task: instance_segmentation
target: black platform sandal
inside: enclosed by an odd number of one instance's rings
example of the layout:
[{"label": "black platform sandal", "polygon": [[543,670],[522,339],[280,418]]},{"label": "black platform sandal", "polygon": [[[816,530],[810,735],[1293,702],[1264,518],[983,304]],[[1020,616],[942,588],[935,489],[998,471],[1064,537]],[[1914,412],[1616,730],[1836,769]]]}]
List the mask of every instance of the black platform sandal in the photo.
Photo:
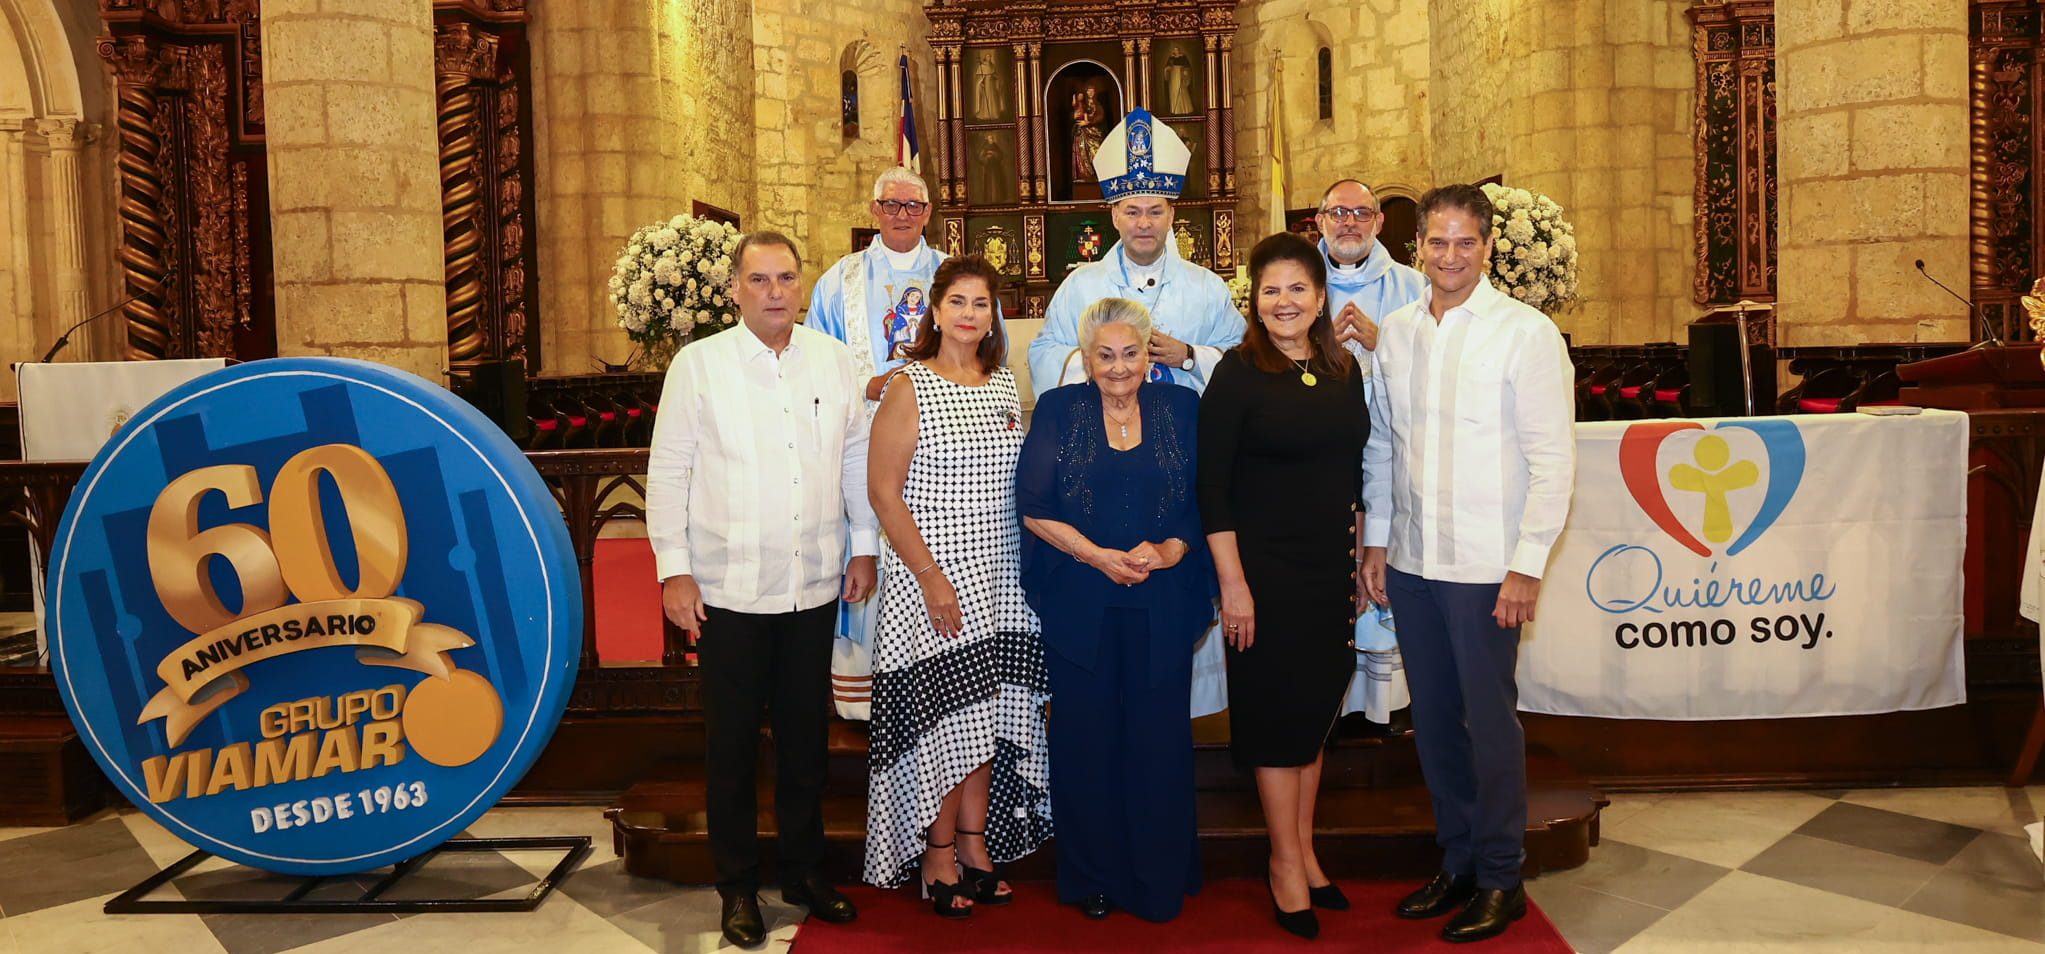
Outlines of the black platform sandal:
[{"label": "black platform sandal", "polygon": [[[944,919],[961,919],[971,916],[972,905],[957,905],[958,899],[973,900],[973,890],[965,883],[947,883],[922,880],[919,874],[923,898],[932,902],[933,913]],[[955,843],[937,844],[929,841],[929,834],[925,832],[925,841],[927,848],[943,849],[954,847]]]},{"label": "black platform sandal", "polygon": [[[971,887],[973,898],[977,903],[998,906],[1009,904],[1014,899],[1013,890],[1004,893],[999,891],[1002,881],[997,871],[973,868],[961,862],[964,883]],[[955,830],[955,836],[973,836],[985,839],[985,831]]]}]

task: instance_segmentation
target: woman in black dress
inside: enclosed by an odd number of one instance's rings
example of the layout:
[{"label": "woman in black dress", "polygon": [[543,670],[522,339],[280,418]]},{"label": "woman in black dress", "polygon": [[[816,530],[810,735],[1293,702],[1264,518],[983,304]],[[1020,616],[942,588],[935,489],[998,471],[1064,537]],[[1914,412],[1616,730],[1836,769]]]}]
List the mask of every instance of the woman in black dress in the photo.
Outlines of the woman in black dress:
[{"label": "woman in black dress", "polygon": [[1259,242],[1251,255],[1253,315],[1242,344],[1223,357],[1205,390],[1200,412],[1199,475],[1202,516],[1221,588],[1233,754],[1238,766],[1253,769],[1271,844],[1269,879],[1277,920],[1286,930],[1311,938],[1319,930],[1312,906],[1344,909],[1349,904],[1318,864],[1311,838],[1323,748],[1355,666],[1350,641],[1360,596],[1355,570],[1361,533],[1362,451],[1370,429],[1362,368],[1337,342],[1325,305],[1325,264],[1314,244],[1283,232]]}]

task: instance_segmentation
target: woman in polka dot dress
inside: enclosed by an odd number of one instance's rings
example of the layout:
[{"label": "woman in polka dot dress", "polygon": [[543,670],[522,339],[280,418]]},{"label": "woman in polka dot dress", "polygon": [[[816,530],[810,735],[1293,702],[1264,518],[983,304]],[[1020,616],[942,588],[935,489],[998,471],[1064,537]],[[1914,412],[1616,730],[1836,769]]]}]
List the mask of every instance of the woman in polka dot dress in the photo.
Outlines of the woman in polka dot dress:
[{"label": "woman in polka dot dress", "polygon": [[1014,474],[1024,435],[1014,374],[1003,365],[1007,341],[995,308],[1000,275],[981,258],[948,259],[932,278],[931,303],[901,371],[888,383],[874,422],[869,454],[869,493],[889,545],[883,548],[883,579],[875,631],[865,880],[888,887],[916,876],[941,917],[966,917],[974,904],[1005,904],[1012,894],[994,866],[1027,855],[1051,834],[1045,707],[1048,691],[1037,619],[1025,602],[1019,582],[1020,527],[1015,508]]}]

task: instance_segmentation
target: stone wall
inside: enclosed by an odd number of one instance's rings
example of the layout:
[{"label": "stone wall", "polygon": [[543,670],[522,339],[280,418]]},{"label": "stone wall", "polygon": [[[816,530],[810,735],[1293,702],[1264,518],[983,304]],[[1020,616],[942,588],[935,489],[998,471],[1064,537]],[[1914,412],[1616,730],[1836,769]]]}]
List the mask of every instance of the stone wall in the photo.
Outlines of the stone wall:
[{"label": "stone wall", "polygon": [[343,5],[352,12],[332,12],[333,0],[268,0],[263,9],[264,86],[278,348],[279,355],[342,355],[380,362],[444,382],[447,339],[432,21],[427,0]]},{"label": "stone wall", "polygon": [[1966,309],[1915,273],[1916,258],[1950,285],[1961,288],[1968,277],[1968,27],[1966,5],[1829,0],[1777,0],[1780,331],[1785,345],[1814,345],[1870,342],[1967,340]]},{"label": "stone wall", "polygon": [[737,0],[700,0],[653,4],[638,0],[579,0],[575,3],[530,3],[541,305],[540,329],[546,374],[594,371],[596,361],[623,362],[632,350],[608,302],[606,283],[625,240],[636,228],[692,209],[695,200],[735,213],[747,227],[755,226],[753,59],[751,5]]},{"label": "stone wall", "polygon": [[[1241,9],[1233,63],[1237,132],[1239,219],[1248,231],[1260,231],[1268,220],[1268,152],[1273,52],[1282,63],[1288,152],[1288,209],[1313,206],[1329,183],[1348,177],[1397,191],[1422,191],[1431,180],[1429,11],[1426,0],[1366,0],[1337,4],[1313,3],[1308,0],[1267,0]],[[1316,56],[1323,46],[1331,50],[1332,80],[1332,119],[1319,119]],[[1238,248],[1254,245],[1255,235],[1240,236]]]},{"label": "stone wall", "polygon": [[[935,184],[938,123],[934,58],[927,40],[929,25],[919,0],[844,0],[827,4],[776,0],[755,3],[753,19],[758,225],[785,231],[803,251],[807,287],[827,264],[850,251],[851,228],[873,226],[867,207],[873,179],[895,162],[899,101],[897,59],[905,48],[910,58],[924,178]],[[859,136],[850,140],[841,134],[840,71],[848,66],[858,72],[861,109]]]},{"label": "stone wall", "polygon": [[1669,0],[1616,4],[1587,0],[1501,7],[1492,3],[1449,0],[1433,4],[1433,166],[1436,182],[1470,181],[1500,174],[1507,185],[1537,190],[1563,205],[1581,248],[1579,301],[1557,319],[1579,345],[1682,340],[1684,325],[1700,311],[1689,300],[1695,257],[1691,207],[1695,180],[1693,138],[1695,68],[1684,2]]}]

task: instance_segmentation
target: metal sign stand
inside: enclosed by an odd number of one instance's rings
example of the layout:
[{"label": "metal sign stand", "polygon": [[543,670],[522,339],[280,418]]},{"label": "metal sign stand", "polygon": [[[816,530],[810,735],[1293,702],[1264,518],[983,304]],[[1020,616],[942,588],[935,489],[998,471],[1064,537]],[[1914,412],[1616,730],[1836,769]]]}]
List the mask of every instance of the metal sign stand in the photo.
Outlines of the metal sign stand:
[{"label": "metal sign stand", "polygon": [[[280,899],[150,900],[146,897],[214,855],[198,850],[108,901],[103,908],[107,914],[345,914],[376,913],[395,914],[438,913],[529,912],[535,910],[573,871],[592,850],[589,836],[543,836],[537,837],[454,838],[421,855],[397,864],[358,898],[306,900],[306,896],[334,876],[310,876]],[[442,852],[479,852],[508,850],[561,850],[567,853],[522,899],[467,899],[443,898],[391,901],[381,895]]]}]

